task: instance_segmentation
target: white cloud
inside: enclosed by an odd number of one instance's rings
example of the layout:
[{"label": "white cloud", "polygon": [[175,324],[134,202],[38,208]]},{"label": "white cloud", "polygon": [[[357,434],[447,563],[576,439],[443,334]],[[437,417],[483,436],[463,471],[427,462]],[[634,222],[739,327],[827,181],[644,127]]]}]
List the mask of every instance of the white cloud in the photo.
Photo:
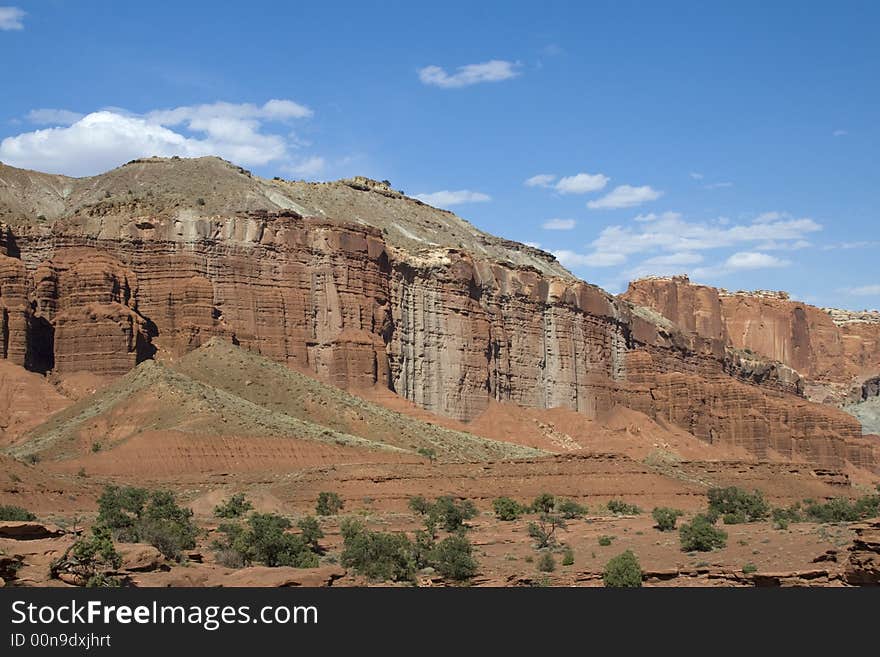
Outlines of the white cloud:
[{"label": "white cloud", "polygon": [[70,125],[81,119],[84,115],[80,113],[64,109],[53,109],[46,108],[31,110],[25,117],[28,122],[39,125],[61,125],[63,126]]},{"label": "white cloud", "polygon": [[783,213],[776,211],[771,211],[762,213],[756,216],[753,221],[755,223],[768,223],[778,221],[781,219],[790,217],[789,213]]},{"label": "white cloud", "polygon": [[626,260],[626,256],[621,254],[613,253],[601,253],[581,254],[568,250],[559,250],[552,253],[562,265],[569,267],[609,267],[623,264]]},{"label": "white cloud", "polygon": [[[10,165],[72,175],[94,175],[132,159],[153,155],[194,157],[208,155],[216,155],[245,166],[258,166],[273,162],[292,167],[297,165],[289,161],[289,147],[296,147],[285,136],[264,131],[264,122],[275,122],[311,116],[312,110],[290,100],[271,100],[262,106],[221,102],[153,111],[143,115],[133,114],[117,109],[94,112],[65,125],[74,115],[64,110],[36,110],[32,113],[35,120],[49,120],[57,126],[8,137],[0,143],[0,159]],[[310,158],[312,171],[320,158]]]},{"label": "white cloud", "polygon": [[617,187],[605,196],[597,200],[588,202],[587,206],[592,209],[616,209],[636,206],[654,200],[662,196],[662,192],[653,189],[649,186],[634,187],[629,185],[622,185]]},{"label": "white cloud", "polygon": [[524,183],[526,187],[549,187],[552,182],[556,179],[556,176],[552,174],[538,174],[527,179]]},{"label": "white cloud", "polygon": [[778,268],[788,266],[791,262],[771,255],[759,252],[737,252],[728,257],[723,263],[713,267],[699,268],[692,270],[691,275],[695,278],[715,278],[737,272],[771,268]]},{"label": "white cloud", "polygon": [[689,174],[692,179],[697,180],[701,180],[705,177],[702,173],[692,172]]},{"label": "white cloud", "polygon": [[522,242],[527,246],[528,246],[539,249],[541,248],[541,243],[532,241],[525,241],[527,242]]},{"label": "white cloud", "polygon": [[858,296],[869,296],[880,295],[880,283],[847,289],[847,294]]},{"label": "white cloud", "polygon": [[835,137],[845,136],[848,135],[848,131],[842,129],[838,129],[833,131],[832,135]]},{"label": "white cloud", "polygon": [[720,182],[711,183],[704,185],[704,188],[708,190],[723,188],[728,188],[733,186],[734,182],[724,181]]},{"label": "white cloud", "polygon": [[491,200],[490,196],[483,193],[466,190],[450,191],[445,190],[437,192],[417,195],[414,197],[425,203],[437,207],[444,208],[459,204],[481,202],[486,202]]},{"label": "white cloud", "polygon": [[458,68],[454,74],[447,73],[443,68],[433,65],[422,68],[418,71],[420,80],[423,84],[445,88],[459,88],[485,82],[494,82],[506,80],[518,76],[517,63],[503,60],[491,60],[483,63],[465,65]]},{"label": "white cloud", "polygon": [[606,176],[602,174],[579,173],[575,175],[561,178],[555,185],[555,189],[563,194],[582,194],[597,191],[603,189],[607,184],[610,179]]},{"label": "white cloud", "polygon": [[17,7],[4,6],[6,7],[0,7],[0,30],[6,31],[24,30],[23,18],[26,14],[24,11]]},{"label": "white cloud", "polygon": [[549,230],[559,230],[563,231],[568,230],[572,230],[576,225],[576,221],[573,219],[569,219],[553,218],[543,223],[542,228]]},{"label": "white cloud", "polygon": [[677,266],[697,264],[703,261],[704,257],[700,254],[691,252],[679,252],[666,255],[656,256],[645,260],[642,264],[646,265]]},{"label": "white cloud", "polygon": [[811,247],[812,243],[807,240],[798,240],[791,242],[782,242],[774,240],[768,240],[757,245],[756,248],[763,251],[770,250],[798,250]]},{"label": "white cloud", "polygon": [[640,214],[635,217],[634,221],[643,223],[661,220],[673,221],[681,218],[681,214],[677,212],[666,211],[660,214],[652,213],[644,214]]},{"label": "white cloud", "polygon": [[880,246],[880,241],[852,241],[850,242],[845,242],[833,244],[828,244],[822,247],[822,250],[828,251],[842,249],[840,250],[845,250],[865,248]]}]

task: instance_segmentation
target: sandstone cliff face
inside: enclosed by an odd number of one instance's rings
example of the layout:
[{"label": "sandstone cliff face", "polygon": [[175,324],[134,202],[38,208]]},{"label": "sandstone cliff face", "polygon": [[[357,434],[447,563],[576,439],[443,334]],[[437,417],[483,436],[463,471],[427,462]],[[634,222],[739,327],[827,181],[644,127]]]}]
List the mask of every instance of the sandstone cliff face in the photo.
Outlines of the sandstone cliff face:
[{"label": "sandstone cliff face", "polygon": [[[482,234],[464,221],[383,188],[376,191],[362,182],[277,185],[258,180],[252,194],[236,191],[236,198],[274,198],[273,207],[231,211],[221,207],[225,197],[204,200],[206,207],[223,211],[209,215],[198,203],[150,206],[144,199],[110,204],[100,196],[45,225],[18,221],[5,226],[0,241],[0,288],[6,357],[38,370],[122,373],[145,358],[175,358],[217,335],[335,384],[354,388],[379,383],[433,412],[468,421],[480,414],[493,399],[542,408],[562,406],[593,416],[621,403],[682,427],[707,441],[742,445],[761,457],[772,451],[836,468],[848,461],[876,469],[880,461],[871,444],[860,444],[860,426],[852,416],[801,399],[799,378],[782,364],[768,364],[729,349],[719,298],[705,291],[669,296],[671,318],[693,328],[685,333],[668,321],[574,278],[544,253]],[[149,172],[154,190],[161,162],[135,165],[134,181]],[[245,184],[237,172],[225,187]],[[347,216],[329,216],[323,207],[334,208]],[[107,175],[115,185],[122,169]],[[298,209],[311,209],[317,216],[304,216]]]},{"label": "sandstone cliff face", "polygon": [[880,313],[855,313],[819,308],[791,300],[786,293],[765,291],[732,293],[705,286],[692,284],[685,275],[668,278],[650,278],[632,282],[623,298],[633,303],[652,309],[695,334],[724,341],[735,348],[750,351],[766,359],[780,362],[794,369],[809,381],[841,384],[880,371]]}]

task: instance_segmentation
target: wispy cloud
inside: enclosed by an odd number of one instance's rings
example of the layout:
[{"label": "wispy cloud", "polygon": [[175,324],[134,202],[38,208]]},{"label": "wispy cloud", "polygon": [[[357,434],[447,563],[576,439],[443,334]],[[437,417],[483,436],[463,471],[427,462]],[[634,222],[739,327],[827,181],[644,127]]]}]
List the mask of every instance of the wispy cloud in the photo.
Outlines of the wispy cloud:
[{"label": "wispy cloud", "polygon": [[64,109],[51,109],[46,108],[30,110],[25,118],[28,122],[38,125],[50,125],[63,126],[70,125],[81,119],[84,115],[80,113]]},{"label": "wispy cloud", "polygon": [[733,187],[734,183],[727,181],[723,181],[721,182],[717,182],[704,185],[704,188],[708,190]]},{"label": "wispy cloud", "polygon": [[553,174],[537,174],[527,179],[524,183],[526,187],[550,187],[552,183],[557,177]]},{"label": "wispy cloud", "polygon": [[696,172],[692,172],[689,174],[692,179],[697,180],[703,180],[704,178],[704,174]]},{"label": "wispy cloud", "polygon": [[294,146],[286,136],[268,129],[266,124],[281,123],[312,116],[312,109],[291,100],[273,99],[261,105],[223,102],[150,111],[145,114],[134,114],[118,108],[106,109],[78,117],[68,110],[35,110],[28,115],[30,120],[54,126],[5,138],[0,143],[0,159],[11,165],[73,175],[94,175],[135,158],[154,155],[191,157],[216,155],[245,166],[259,166],[274,162],[282,166],[296,166],[289,153]]},{"label": "wispy cloud", "polygon": [[848,130],[838,129],[832,132],[833,137],[839,137],[848,135]]},{"label": "wispy cloud", "polygon": [[0,8],[0,31],[16,31],[24,29],[23,19],[26,13],[18,7],[4,6]]},{"label": "wispy cloud", "polygon": [[419,77],[423,84],[445,88],[459,88],[486,82],[496,82],[510,79],[519,76],[518,63],[502,60],[491,60],[486,62],[461,66],[457,68],[455,73],[451,74],[441,67],[434,65],[426,66],[418,71]]},{"label": "wispy cloud", "polygon": [[576,225],[576,221],[572,219],[553,218],[543,223],[542,228],[549,230],[556,230],[561,231],[572,230]]},{"label": "wispy cloud", "polygon": [[325,158],[318,156],[312,156],[283,166],[282,171],[306,178],[313,178],[317,176],[325,170],[327,164]]},{"label": "wispy cloud", "polygon": [[609,183],[610,178],[602,174],[579,173],[572,176],[564,177],[559,180],[555,185],[555,189],[563,194],[585,194],[603,189]]},{"label": "wispy cloud", "polygon": [[838,250],[846,250],[868,248],[880,246],[880,241],[873,241],[864,240],[860,241],[853,241],[827,244],[821,248],[825,251]]},{"label": "wispy cloud", "polygon": [[600,199],[588,202],[587,205],[590,209],[617,209],[637,206],[647,202],[655,200],[662,196],[663,192],[653,189],[649,186],[644,186],[636,187],[628,185],[622,185],[617,187],[608,194]]},{"label": "wispy cloud", "polygon": [[455,191],[444,190],[431,193],[418,194],[414,197],[425,203],[437,207],[444,208],[456,205],[470,203],[487,202],[491,200],[491,196],[484,193],[467,190],[459,190]]}]

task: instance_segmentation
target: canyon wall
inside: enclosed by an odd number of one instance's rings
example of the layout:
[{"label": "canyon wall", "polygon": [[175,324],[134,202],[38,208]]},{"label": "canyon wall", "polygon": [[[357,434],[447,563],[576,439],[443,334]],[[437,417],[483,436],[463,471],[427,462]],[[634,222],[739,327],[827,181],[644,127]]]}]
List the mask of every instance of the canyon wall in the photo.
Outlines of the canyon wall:
[{"label": "canyon wall", "polygon": [[723,340],[736,349],[747,350],[764,358],[781,362],[795,370],[809,381],[818,383],[847,384],[856,379],[880,372],[880,313],[859,313],[830,309],[822,309],[790,299],[786,293],[765,291],[732,293],[707,286],[692,284],[686,276],[648,278],[632,282],[622,298],[631,302],[651,309],[697,335]]},{"label": "canyon wall", "polygon": [[[338,195],[351,217],[306,216],[294,209],[200,212],[187,208],[157,209],[96,202],[46,223],[18,222],[3,224],[0,245],[0,315],[3,319],[3,356],[36,371],[122,373],[145,358],[174,359],[216,335],[345,388],[384,385],[429,411],[466,421],[477,417],[493,399],[539,408],[568,407],[595,418],[619,403],[683,428],[708,442],[740,445],[763,459],[774,453],[828,467],[843,467],[847,462],[880,472],[880,456],[875,444],[862,438],[859,422],[841,411],[804,400],[801,379],[790,367],[730,348],[719,299],[704,291],[669,295],[670,317],[628,303],[569,275],[548,254],[483,235],[459,219],[389,191],[352,190],[351,185],[285,188],[293,204],[305,203],[302,190]],[[394,222],[366,221],[367,211],[376,202],[384,203],[373,217],[394,216]],[[441,243],[453,233],[456,245]]]}]

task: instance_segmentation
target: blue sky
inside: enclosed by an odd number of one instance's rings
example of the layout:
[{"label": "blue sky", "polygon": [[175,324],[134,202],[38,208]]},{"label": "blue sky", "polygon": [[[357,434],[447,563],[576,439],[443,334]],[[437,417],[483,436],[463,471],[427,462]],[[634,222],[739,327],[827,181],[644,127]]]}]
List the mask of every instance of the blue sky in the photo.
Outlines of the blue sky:
[{"label": "blue sky", "polygon": [[878,204],[880,200],[880,76],[880,2],[443,2],[272,3],[170,2],[131,3],[60,0],[8,1],[0,10],[0,160],[13,165],[78,175],[93,174],[141,155],[215,153],[268,177],[330,179],[359,174],[392,181],[393,186],[453,210],[485,230],[553,251],[576,275],[618,293],[633,276],[688,272],[694,280],[733,289],[784,289],[811,303],[858,309],[880,307]]}]

